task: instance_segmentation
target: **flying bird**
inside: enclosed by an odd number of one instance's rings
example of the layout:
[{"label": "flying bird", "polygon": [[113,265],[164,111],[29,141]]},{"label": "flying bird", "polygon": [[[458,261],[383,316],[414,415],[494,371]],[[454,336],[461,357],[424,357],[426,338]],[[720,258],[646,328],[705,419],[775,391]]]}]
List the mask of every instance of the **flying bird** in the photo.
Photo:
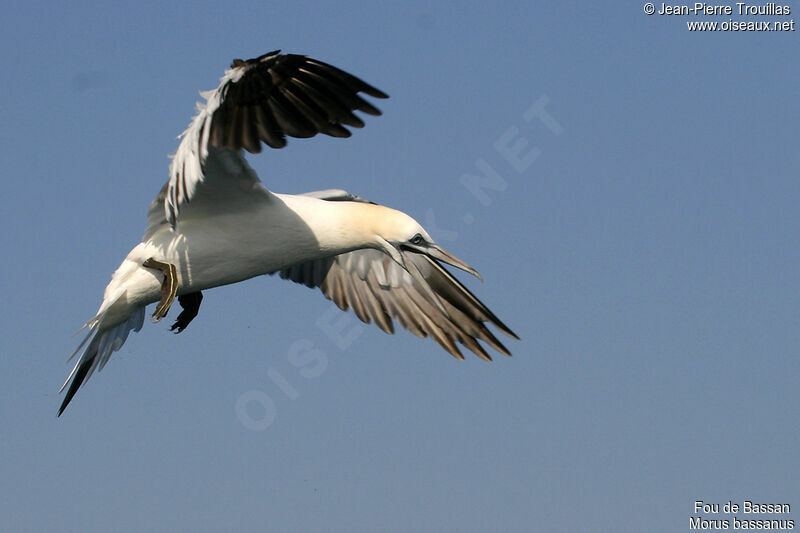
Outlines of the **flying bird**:
[{"label": "flying bird", "polygon": [[198,313],[204,289],[235,283],[263,274],[273,274],[320,291],[343,310],[352,309],[361,321],[375,324],[387,333],[394,333],[393,320],[418,337],[430,337],[457,358],[463,359],[458,343],[486,360],[492,359],[479,340],[506,356],[511,354],[485,325],[490,324],[512,338],[519,338],[442,265],[447,264],[480,277],[474,269],[438,246],[420,224],[403,212],[370,202],[343,190],[333,189],[296,195],[274,193],[263,186],[242,152],[260,153],[263,144],[277,149],[286,146],[286,137],[307,138],[321,133],[333,137],[350,137],[348,127],[363,128],[364,122],[354,111],[376,116],[382,113],[360,95],[387,99],[386,93],[333,66],[303,55],[282,54],[277,50],[249,60],[235,59],[216,90],[200,94],[206,101],[197,105],[197,113],[182,136],[169,168],[169,179],[149,207],[145,234],[114,273],[96,315],[83,326],[89,331],[70,358],[78,358],[60,391],[69,386],[59,410],[59,417],[83,383],[122,346],[131,331],[141,330],[147,305],[158,302],[151,318],[155,323],[166,316],[176,297],[182,309],[170,329],[178,333],[184,330]]}]

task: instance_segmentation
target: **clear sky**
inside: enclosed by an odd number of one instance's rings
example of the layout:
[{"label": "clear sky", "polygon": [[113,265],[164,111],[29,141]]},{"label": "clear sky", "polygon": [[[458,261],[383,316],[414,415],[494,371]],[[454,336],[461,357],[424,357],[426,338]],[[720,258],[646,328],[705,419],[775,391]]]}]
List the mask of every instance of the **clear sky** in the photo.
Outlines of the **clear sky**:
[{"label": "clear sky", "polygon": [[[688,32],[686,21],[790,20],[800,15],[759,17],[647,16],[641,2],[456,3],[434,2],[133,2],[15,2],[4,7],[1,45],[0,155],[2,159],[3,347],[0,368],[0,531],[429,531],[668,532],[688,530],[695,500],[800,504],[798,453],[800,405],[800,222],[799,137],[800,33]],[[523,339],[506,343],[515,356],[457,361],[432,342],[399,331],[392,337],[337,310],[317,292],[269,276],[206,292],[199,317],[179,336],[167,332],[170,321],[144,325],[56,418],[76,329],[95,313],[110,275],[143,234],[146,208],[167,177],[168,156],[193,113],[198,91],[214,88],[231,59],[252,57],[277,48],[310,55],[352,72],[392,95],[376,104],[385,112],[349,139],[292,140],[286,149],[249,157],[267,187],[282,193],[337,187],[411,213],[447,249],[474,266],[486,280],[461,279]],[[314,349],[318,364],[298,368],[296,354]],[[484,174],[484,187],[464,186]]]}]

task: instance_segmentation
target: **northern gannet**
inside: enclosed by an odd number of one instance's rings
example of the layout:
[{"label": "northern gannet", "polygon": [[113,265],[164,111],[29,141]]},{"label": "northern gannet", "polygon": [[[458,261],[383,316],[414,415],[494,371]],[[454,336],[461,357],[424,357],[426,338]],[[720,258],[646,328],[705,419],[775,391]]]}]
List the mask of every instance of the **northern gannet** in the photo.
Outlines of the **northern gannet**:
[{"label": "northern gannet", "polygon": [[456,358],[464,359],[455,343],[460,343],[485,360],[492,360],[478,340],[507,355],[511,354],[484,324],[488,322],[513,339],[519,338],[442,266],[442,262],[480,277],[475,270],[434,243],[424,228],[407,214],[336,189],[295,195],[279,194],[267,190],[244,158],[243,150],[260,153],[262,142],[275,149],[286,145],[286,136],[305,138],[321,133],[335,137],[350,137],[348,126],[360,128],[365,124],[353,111],[379,116],[381,112],[358,94],[387,99],[388,95],[340,69],[303,55],[281,54],[279,50],[248,60],[235,59],[216,90],[201,93],[206,102],[197,104],[197,114],[180,137],[180,144],[171,161],[168,180],[150,206],[145,234],[114,273],[96,315],[85,324],[89,332],[69,359],[81,353],[60,391],[70,384],[59,410],[59,417],[82,384],[122,346],[131,331],[141,330],[147,305],[158,302],[151,319],[156,322],[165,316],[176,297],[183,309],[170,329],[180,333],[198,313],[203,290],[238,282],[263,274],[275,274],[311,288],[317,287],[343,310],[351,308],[364,323],[373,322],[386,333],[394,333],[393,319],[418,337],[430,336]]}]

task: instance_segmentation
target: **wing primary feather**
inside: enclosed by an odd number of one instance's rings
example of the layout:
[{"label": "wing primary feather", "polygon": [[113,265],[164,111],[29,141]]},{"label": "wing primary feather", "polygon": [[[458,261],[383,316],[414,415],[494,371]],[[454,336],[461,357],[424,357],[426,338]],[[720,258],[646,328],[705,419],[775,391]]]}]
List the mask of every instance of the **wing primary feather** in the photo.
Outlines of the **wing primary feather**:
[{"label": "wing primary feather", "polygon": [[242,143],[241,134],[243,130],[242,121],[243,123],[242,108],[234,108],[231,113],[231,119],[228,125],[227,142],[226,147],[232,150],[238,150]]},{"label": "wing primary feather", "polygon": [[412,256],[406,261],[406,265],[409,267],[409,272],[416,282],[415,287],[422,290],[431,302],[433,302],[445,317],[449,318],[447,311],[437,295],[430,286],[415,261],[416,257]]},{"label": "wing primary feather", "polygon": [[260,138],[268,145],[273,148],[281,148],[286,146],[287,142],[281,131],[273,114],[266,104],[262,104],[255,108],[256,116],[256,123]]},{"label": "wing primary feather", "polygon": [[311,121],[319,132],[333,137],[346,138],[351,136],[351,132],[342,126],[328,119],[327,113],[311,100],[304,99],[302,94],[292,90],[290,86],[284,92],[285,97]]},{"label": "wing primary feather", "polygon": [[312,68],[316,68],[326,73],[339,79],[348,87],[357,92],[363,92],[371,96],[378,98],[388,98],[387,94],[372,86],[360,79],[350,74],[324,62],[315,59],[307,58],[305,64]]},{"label": "wing primary feather", "polygon": [[309,99],[314,101],[317,105],[327,113],[327,119],[333,123],[337,122],[359,128],[363,128],[365,124],[362,120],[352,113],[350,108],[333,94],[322,91],[317,88],[312,81],[307,81],[307,77],[301,74],[292,80],[292,85],[297,87],[300,93]]},{"label": "wing primary feather", "polygon": [[366,283],[355,283],[354,285],[361,301],[365,308],[366,313],[375,323],[379,327],[385,332],[390,333],[387,328],[386,323],[388,317],[386,317],[384,310],[369,286],[369,282],[365,278]]},{"label": "wing primary feather", "polygon": [[324,294],[340,308],[340,310],[346,311],[348,307],[343,293],[341,279],[341,273],[338,271],[331,271],[325,279],[324,283],[320,286]]},{"label": "wing primary feather", "polygon": [[260,153],[261,149],[260,136],[258,132],[256,122],[257,118],[253,106],[246,106],[242,108],[242,147],[251,153]]},{"label": "wing primary feather", "polygon": [[419,293],[409,292],[410,302],[417,307],[418,311],[414,316],[419,316],[423,323],[424,331],[442,347],[449,353],[458,359],[464,360],[464,356],[450,338],[432,319],[431,312],[435,313],[435,309],[430,304],[420,297]]},{"label": "wing primary feather", "polygon": [[349,280],[346,281],[345,292],[347,295],[349,306],[356,314],[361,321],[365,323],[370,323],[369,315],[366,311],[364,304],[359,297],[358,288],[358,284],[354,283],[351,275]]},{"label": "wing primary feather", "polygon": [[378,293],[380,298],[390,315],[397,320],[406,329],[416,336],[422,338],[427,337],[421,326],[410,311],[411,306],[408,301],[408,298],[404,291],[397,290],[392,292],[390,297],[388,290],[384,290]]},{"label": "wing primary feather", "polygon": [[319,133],[323,133],[335,137],[348,137],[352,134],[347,129],[328,120],[326,112],[318,107],[313,101],[306,100],[301,94],[294,90],[290,86],[285,89],[283,93],[288,102],[292,104],[297,109],[311,122]]},{"label": "wing primary feather", "polygon": [[[429,262],[440,275],[446,280],[446,284],[436,283],[437,292],[448,294],[453,305],[460,309],[478,322],[489,321],[505,334],[519,341],[519,337],[512,331],[497,317],[476,297],[465,287],[436,260],[424,256],[425,260]],[[447,283],[452,288],[447,290]],[[479,311],[482,314],[476,314],[475,311]]]},{"label": "wing primary feather", "polygon": [[[301,70],[305,75],[300,79],[313,80],[316,84],[320,86],[330,93],[334,95],[346,105],[351,110],[361,110],[363,100],[355,94],[347,91],[346,89],[313,71],[309,70]],[[373,107],[373,110],[377,112],[372,114],[381,115],[380,111]]]},{"label": "wing primary feather", "polygon": [[276,95],[267,102],[279,127],[289,135],[298,138],[307,138],[313,136],[316,132],[312,124],[281,95]]}]

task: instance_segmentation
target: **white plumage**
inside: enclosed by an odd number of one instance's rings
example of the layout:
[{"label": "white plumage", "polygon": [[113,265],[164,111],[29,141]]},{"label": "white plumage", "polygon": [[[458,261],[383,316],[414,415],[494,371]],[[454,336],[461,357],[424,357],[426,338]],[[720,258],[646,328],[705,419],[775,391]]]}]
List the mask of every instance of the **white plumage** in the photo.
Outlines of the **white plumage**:
[{"label": "white plumage", "polygon": [[474,270],[436,245],[426,231],[408,215],[337,189],[296,195],[276,194],[266,189],[244,159],[243,149],[259,153],[262,142],[276,149],[286,145],[285,136],[308,137],[321,133],[341,138],[351,134],[344,126],[361,127],[365,124],[352,111],[380,115],[378,110],[359,96],[360,92],[383,99],[387,95],[339,69],[307,57],[273,52],[248,61],[235,60],[216,90],[206,93],[171,162],[169,179],[150,206],[145,234],[114,273],[97,314],[86,323],[89,332],[71,358],[81,353],[63,387],[70,385],[58,414],[62,413],[80,386],[122,346],[130,332],[142,328],[146,305],[159,301],[154,318],[161,319],[176,295],[183,309],[172,329],[183,330],[197,313],[204,289],[234,283],[259,275],[279,272],[281,277],[319,289],[342,309],[352,308],[361,320],[374,323],[391,334],[394,320],[419,337],[432,336],[445,350],[462,359],[457,342],[483,358],[490,359],[478,339],[507,355],[511,354],[483,324],[489,322],[511,337],[517,337],[439,263],[444,262],[477,275]]}]

